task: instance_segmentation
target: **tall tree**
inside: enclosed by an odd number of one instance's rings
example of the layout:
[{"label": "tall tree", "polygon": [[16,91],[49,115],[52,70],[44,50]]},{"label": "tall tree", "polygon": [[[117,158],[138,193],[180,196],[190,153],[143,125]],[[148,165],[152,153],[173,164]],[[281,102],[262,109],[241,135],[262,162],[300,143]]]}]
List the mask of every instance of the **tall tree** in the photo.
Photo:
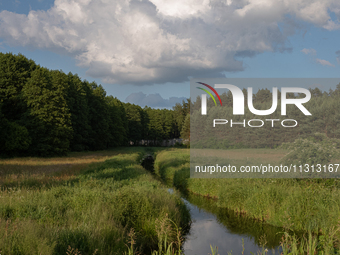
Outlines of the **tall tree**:
[{"label": "tall tree", "polygon": [[109,129],[109,112],[105,100],[106,93],[102,86],[97,84],[93,82],[91,83],[84,81],[86,88],[86,92],[89,110],[89,123],[91,127],[90,133],[90,137],[88,140],[89,148],[92,150],[97,150],[104,149],[108,148],[108,141],[111,139]]},{"label": "tall tree", "polygon": [[2,112],[8,120],[17,122],[23,124],[21,120],[23,115],[27,110],[26,104],[23,100],[22,95],[22,90],[25,85],[30,77],[32,71],[37,68],[37,67],[33,61],[26,58],[20,54],[16,56],[10,53],[6,54],[0,53],[0,101],[2,105]]},{"label": "tall tree", "polygon": [[70,110],[71,116],[71,120],[73,132],[73,136],[70,142],[70,149],[73,151],[79,151],[88,150],[89,148],[88,140],[90,139],[91,127],[89,121],[89,113],[88,98],[86,95],[86,84],[82,82],[78,76],[71,73],[67,74],[67,80],[68,84],[67,89],[67,103]]},{"label": "tall tree", "polygon": [[106,101],[109,108],[109,132],[110,134],[109,147],[114,147],[119,146],[126,145],[127,140],[126,121],[125,111],[124,107],[121,103],[117,98],[113,98],[113,96],[108,96],[107,98],[106,96]]},{"label": "tall tree", "polygon": [[128,103],[126,104],[125,105],[125,110],[128,123],[128,129],[129,133],[128,134],[129,140],[133,142],[136,146],[141,139],[143,139],[142,134],[142,116],[141,111],[142,113],[142,109],[140,106]]},{"label": "tall tree", "polygon": [[66,93],[65,92],[67,82],[63,73],[57,71],[51,72],[44,68],[39,68],[32,71],[31,76],[23,88],[23,97],[29,109],[29,113],[26,117],[26,121],[32,139],[32,143],[30,149],[35,155],[46,156],[57,154],[58,155],[65,155],[69,149],[69,142],[72,132],[70,116],[65,97]]}]

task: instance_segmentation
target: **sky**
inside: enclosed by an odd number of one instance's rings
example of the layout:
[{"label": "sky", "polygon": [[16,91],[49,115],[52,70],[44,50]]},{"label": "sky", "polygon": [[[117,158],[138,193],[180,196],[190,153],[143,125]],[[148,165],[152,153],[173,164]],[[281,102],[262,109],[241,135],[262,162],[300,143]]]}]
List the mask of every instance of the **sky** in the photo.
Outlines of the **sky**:
[{"label": "sky", "polygon": [[104,87],[108,95],[112,95],[123,101],[158,108],[170,108],[176,103],[190,96],[190,78],[340,78],[340,0],[171,0],[10,0],[0,0],[0,51],[4,53],[11,52],[15,54],[21,53],[43,67],[76,73],[83,79],[96,82]]}]

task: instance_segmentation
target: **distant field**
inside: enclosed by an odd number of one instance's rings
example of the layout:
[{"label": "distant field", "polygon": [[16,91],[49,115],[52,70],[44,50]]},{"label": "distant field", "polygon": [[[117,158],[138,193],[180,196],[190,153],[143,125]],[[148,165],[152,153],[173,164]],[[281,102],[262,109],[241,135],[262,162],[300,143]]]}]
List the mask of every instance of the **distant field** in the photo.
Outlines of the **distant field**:
[{"label": "distant field", "polygon": [[[56,166],[61,165],[63,166],[68,165],[87,164],[91,163],[102,162],[106,160],[111,157],[120,153],[124,153],[124,151],[112,150],[104,150],[106,151],[83,152],[70,152],[68,156],[60,157],[43,158],[31,157],[25,157],[4,159],[0,159],[0,165],[2,170],[4,167],[8,168],[16,166],[20,169],[25,170],[24,166],[32,166],[36,167],[41,166]],[[126,154],[128,151],[128,149],[124,149]],[[50,167],[45,168],[50,170]]]},{"label": "distant field", "polygon": [[190,154],[192,162],[195,162],[199,165],[214,164],[218,163],[224,165],[232,164],[239,167],[242,165],[249,165],[272,164],[279,165],[280,160],[289,152],[285,150],[269,149],[230,149],[226,150],[218,149],[191,149]]},{"label": "distant field", "polygon": [[33,182],[39,179],[39,181],[47,183],[51,181],[66,180],[72,179],[89,165],[102,162],[116,155],[132,152],[130,148],[125,148],[122,150],[110,150],[90,152],[71,152],[68,156],[62,157],[43,158],[31,157],[27,157],[4,159],[0,159],[0,186],[16,183],[26,180],[31,179]]},{"label": "distant field", "polygon": [[287,152],[286,150],[268,149],[230,149],[226,150],[208,149],[201,150],[199,149],[191,149],[191,153],[197,154],[198,156],[213,157],[221,157],[229,159],[240,160],[250,160],[259,159],[274,162],[278,162]]}]

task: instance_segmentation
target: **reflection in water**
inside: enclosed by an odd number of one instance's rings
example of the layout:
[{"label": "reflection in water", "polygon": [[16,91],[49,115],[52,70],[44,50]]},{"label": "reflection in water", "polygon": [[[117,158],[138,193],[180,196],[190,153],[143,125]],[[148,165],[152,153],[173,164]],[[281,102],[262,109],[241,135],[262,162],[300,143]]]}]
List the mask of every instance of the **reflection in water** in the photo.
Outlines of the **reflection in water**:
[{"label": "reflection in water", "polygon": [[249,252],[257,253],[265,242],[265,247],[269,250],[278,247],[283,230],[252,219],[248,219],[224,208],[219,208],[215,205],[216,201],[193,195],[186,195],[183,199],[191,213],[192,222],[189,234],[187,234],[183,247],[185,255],[206,255],[211,253],[210,245],[217,246],[220,254],[226,254],[231,251],[234,254],[242,254],[242,238],[244,241],[244,254],[252,254]]}]

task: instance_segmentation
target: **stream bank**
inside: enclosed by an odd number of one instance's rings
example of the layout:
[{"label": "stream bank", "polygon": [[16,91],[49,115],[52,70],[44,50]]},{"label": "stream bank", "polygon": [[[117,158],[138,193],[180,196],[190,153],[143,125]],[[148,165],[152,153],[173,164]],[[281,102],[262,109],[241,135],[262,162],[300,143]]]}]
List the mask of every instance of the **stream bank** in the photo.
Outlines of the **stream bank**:
[{"label": "stream bank", "polygon": [[[182,189],[180,191],[182,199],[190,212],[192,222],[189,231],[184,237],[185,241],[182,247],[185,255],[190,255],[211,254],[210,246],[217,246],[220,254],[232,251],[233,254],[250,254],[250,252],[256,253],[258,251],[264,249],[275,249],[279,246],[284,231],[282,228],[274,227],[259,220],[251,219],[226,208],[221,208],[216,205],[216,200],[206,197],[189,193]],[[155,171],[153,164],[155,160],[154,155],[150,154],[145,154],[141,163],[145,168],[155,174],[165,183],[167,179],[163,176],[159,176]],[[169,189],[169,193],[173,192],[173,183],[167,182]]]}]

